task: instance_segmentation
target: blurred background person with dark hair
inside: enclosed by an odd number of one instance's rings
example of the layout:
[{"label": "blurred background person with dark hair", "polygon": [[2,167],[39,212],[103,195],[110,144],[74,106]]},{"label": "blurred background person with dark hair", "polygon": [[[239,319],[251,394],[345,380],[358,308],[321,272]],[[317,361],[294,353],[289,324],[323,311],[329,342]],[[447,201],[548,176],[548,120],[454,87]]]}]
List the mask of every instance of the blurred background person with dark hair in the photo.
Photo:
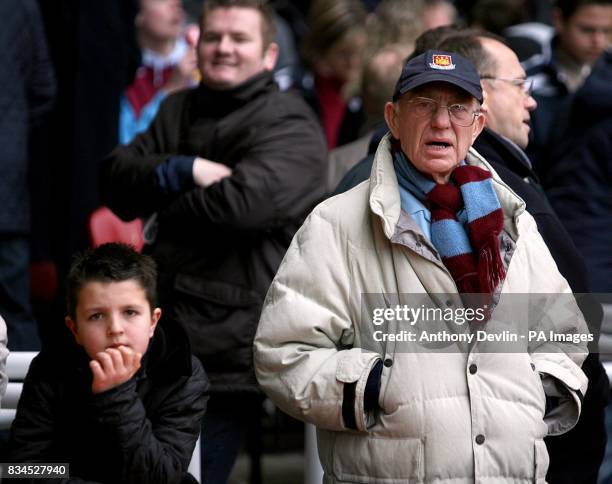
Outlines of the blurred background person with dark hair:
[{"label": "blurred background person with dark hair", "polygon": [[557,141],[550,147],[550,159],[543,181],[552,203],[586,260],[589,271],[590,282],[594,291],[604,293],[612,293],[612,196],[612,52],[604,52],[598,63],[598,69],[591,74],[583,85],[576,93],[569,108],[567,128],[557,137]]},{"label": "blurred background person with dark hair", "polygon": [[486,31],[499,35],[503,35],[506,28],[510,26],[525,22],[527,19],[527,13],[525,10],[525,0],[477,0],[471,11],[471,26],[475,28],[480,28]]},{"label": "blurred background person with dark hair", "polygon": [[363,134],[357,139],[332,150],[329,155],[329,160],[327,184],[327,192],[331,193],[348,170],[367,155],[370,142],[374,131],[386,125],[384,119],[384,105],[392,95],[396,81],[400,74],[405,57],[411,50],[411,46],[393,44],[382,48],[370,57],[364,67],[361,84],[361,93],[366,121],[362,129]]},{"label": "blurred background person with dark hair", "polygon": [[366,25],[366,12],[360,0],[314,0],[311,4],[308,17],[309,30],[303,41],[302,52],[306,66],[313,71],[305,76],[302,83],[304,97],[318,115],[325,133],[329,149],[353,140],[357,137],[363,122],[363,114],[361,100],[356,94],[356,87],[361,75],[363,52],[367,44]]},{"label": "blurred background person with dark hair", "polygon": [[361,97],[364,120],[357,134],[358,138],[334,149],[330,152],[327,185],[328,193],[332,192],[346,172],[354,165],[367,155],[371,137],[375,130],[385,125],[383,113],[385,103],[391,98],[396,81],[399,76],[404,60],[414,48],[415,41],[422,31],[423,27],[422,19],[423,5],[420,0],[409,2],[402,0],[383,0],[368,18],[367,29],[368,42],[363,55],[364,63],[360,76],[358,87]]},{"label": "blurred background person with dark hair", "polygon": [[[569,110],[574,95],[591,75],[599,76],[598,71],[606,69],[602,55],[609,45],[612,32],[612,0],[557,0],[553,12],[554,37],[548,39],[544,36],[530,37],[539,48],[529,57],[521,60],[534,84],[534,96],[540,107],[532,113],[532,137],[527,151],[537,171],[544,177],[551,161],[547,159],[548,149],[559,141],[568,124]],[[514,27],[511,39],[512,45],[520,40],[521,36],[530,35],[528,30],[518,30]]]}]

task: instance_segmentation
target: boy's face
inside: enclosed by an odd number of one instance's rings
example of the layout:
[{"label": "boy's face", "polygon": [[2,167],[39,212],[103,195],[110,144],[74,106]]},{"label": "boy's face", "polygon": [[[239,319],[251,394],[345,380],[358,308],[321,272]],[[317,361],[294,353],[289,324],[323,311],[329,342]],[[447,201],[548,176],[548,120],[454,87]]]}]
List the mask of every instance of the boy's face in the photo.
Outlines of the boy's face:
[{"label": "boy's face", "polygon": [[66,317],[66,323],[73,334],[77,343],[82,346],[91,358],[95,359],[97,354],[113,347],[126,346],[138,353],[144,354],[147,350],[149,341],[153,334],[161,313],[159,307],[152,311],[144,290],[140,284],[135,279],[118,282],[88,282],[77,292],[76,321]]}]

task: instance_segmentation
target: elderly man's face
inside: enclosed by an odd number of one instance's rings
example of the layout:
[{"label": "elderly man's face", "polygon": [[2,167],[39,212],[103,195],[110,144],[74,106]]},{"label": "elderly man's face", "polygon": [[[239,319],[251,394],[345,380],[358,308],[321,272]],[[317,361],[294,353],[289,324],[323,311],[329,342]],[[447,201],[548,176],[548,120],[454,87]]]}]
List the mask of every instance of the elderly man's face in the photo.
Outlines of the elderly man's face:
[{"label": "elderly man's face", "polygon": [[209,87],[220,90],[228,90],[244,82],[250,78],[264,71],[271,71],[276,63],[278,48],[274,42],[264,46],[262,30],[262,18],[260,12],[253,8],[241,7],[220,7],[212,10],[205,17],[201,27],[201,31],[198,47],[198,64],[202,77],[202,82]]},{"label": "elderly man's face", "polygon": [[[438,183],[446,183],[452,171],[465,157],[469,148],[483,128],[484,118],[478,114],[472,126],[460,126],[450,118],[448,110],[442,106],[461,104],[467,107],[470,113],[479,111],[478,101],[464,91],[448,83],[434,82],[402,95],[396,103],[388,103],[385,107],[385,118],[393,136],[400,141],[403,152],[420,172],[430,175]],[[418,97],[428,98],[437,102],[439,107],[432,115],[418,116],[411,102]]]}]

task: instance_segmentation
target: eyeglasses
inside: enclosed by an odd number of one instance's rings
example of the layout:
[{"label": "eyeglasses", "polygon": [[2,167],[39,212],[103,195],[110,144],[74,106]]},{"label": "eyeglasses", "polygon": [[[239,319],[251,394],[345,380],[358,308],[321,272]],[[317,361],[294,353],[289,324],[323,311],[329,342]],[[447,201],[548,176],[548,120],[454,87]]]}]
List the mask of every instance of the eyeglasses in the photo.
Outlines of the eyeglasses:
[{"label": "eyeglasses", "polygon": [[526,96],[531,96],[533,89],[533,79],[513,78],[505,78],[490,76],[481,76],[481,80],[498,80],[503,82],[507,82],[516,86],[521,87],[523,91]]},{"label": "eyeglasses", "polygon": [[432,116],[437,112],[439,108],[446,108],[448,112],[451,122],[459,126],[467,127],[473,125],[476,118],[480,115],[480,111],[473,111],[463,104],[455,104],[444,106],[432,99],[423,97],[416,97],[405,102],[412,105],[412,109],[411,112],[418,117]]}]

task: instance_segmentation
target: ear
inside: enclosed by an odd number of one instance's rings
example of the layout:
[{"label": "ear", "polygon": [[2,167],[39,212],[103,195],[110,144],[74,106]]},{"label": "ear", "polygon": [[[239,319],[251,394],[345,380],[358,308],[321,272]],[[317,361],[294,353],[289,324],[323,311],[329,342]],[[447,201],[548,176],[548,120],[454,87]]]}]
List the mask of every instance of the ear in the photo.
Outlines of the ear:
[{"label": "ear", "polygon": [[485,118],[481,113],[476,119],[474,123],[473,127],[472,144],[482,131],[484,127],[485,122]]},{"label": "ear", "polygon": [[265,50],[264,53],[263,62],[264,66],[264,70],[268,71],[272,71],[276,65],[278,57],[279,49],[278,44],[271,42]]},{"label": "ear", "polygon": [[160,308],[156,308],[152,311],[151,318],[151,324],[150,328],[149,337],[150,338],[153,336],[155,329],[160,318],[162,312]]},{"label": "ear", "polygon": [[488,104],[487,100],[488,96],[488,91],[484,86],[483,84],[482,90],[483,98],[483,102],[480,107],[480,112],[484,115],[485,119],[485,123],[488,112]]},{"label": "ear", "polygon": [[65,316],[65,323],[73,335],[77,344],[81,344],[77,328],[76,322],[72,320],[69,316]]},{"label": "ear", "polygon": [[399,135],[397,115],[397,108],[396,104],[391,102],[386,102],[384,109],[384,117],[387,124],[394,138],[399,139]]}]

